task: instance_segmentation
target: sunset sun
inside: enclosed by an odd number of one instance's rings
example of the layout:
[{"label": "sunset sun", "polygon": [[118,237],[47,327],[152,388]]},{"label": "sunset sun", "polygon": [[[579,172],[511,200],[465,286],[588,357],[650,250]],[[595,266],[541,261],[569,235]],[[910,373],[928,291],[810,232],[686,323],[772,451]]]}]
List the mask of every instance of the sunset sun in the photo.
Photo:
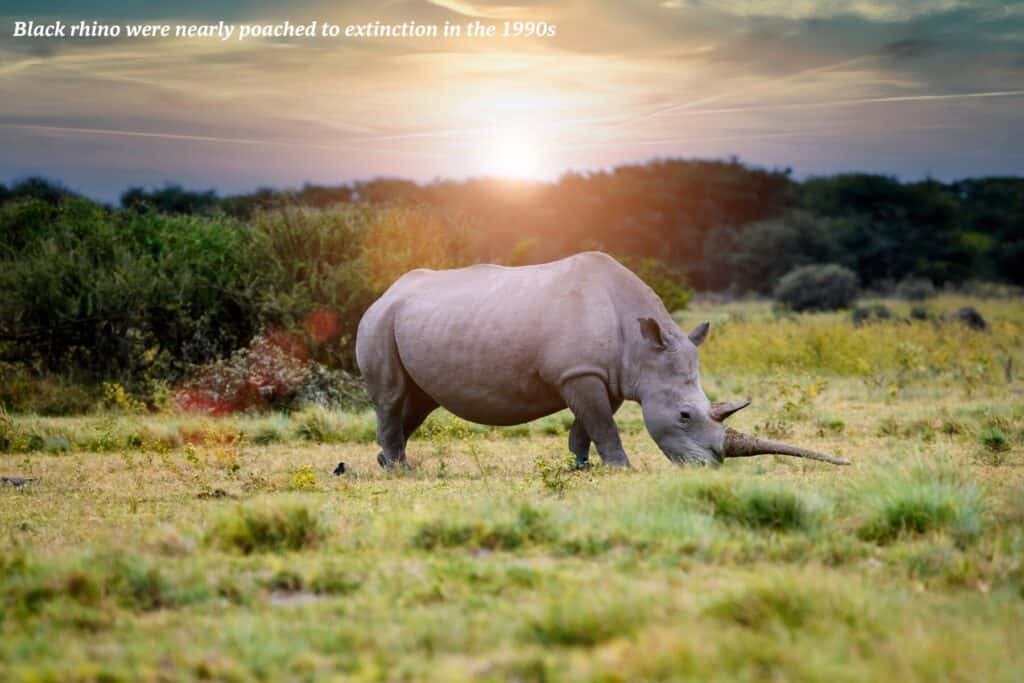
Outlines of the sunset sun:
[{"label": "sunset sun", "polygon": [[485,174],[505,178],[525,180],[540,178],[543,174],[543,157],[539,142],[521,130],[503,130],[497,132],[485,142],[482,158],[482,164]]}]

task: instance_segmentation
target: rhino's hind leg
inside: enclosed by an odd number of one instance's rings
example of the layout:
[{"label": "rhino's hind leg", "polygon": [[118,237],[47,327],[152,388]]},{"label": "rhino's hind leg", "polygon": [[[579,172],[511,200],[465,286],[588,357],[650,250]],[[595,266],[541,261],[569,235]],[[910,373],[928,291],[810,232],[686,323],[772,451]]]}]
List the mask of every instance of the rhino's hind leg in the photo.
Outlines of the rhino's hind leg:
[{"label": "rhino's hind leg", "polygon": [[[607,388],[602,380],[592,375],[584,375],[566,381],[562,386],[561,391],[563,398],[576,419],[570,434],[570,448],[577,457],[577,465],[581,464],[580,453],[584,456],[581,463],[586,463],[591,439],[595,444],[604,464],[613,467],[629,467],[630,463],[624,450],[614,418],[614,412],[618,405],[610,400]],[[581,429],[576,431],[576,424],[581,425]],[[573,438],[574,431],[577,436]]]},{"label": "rhino's hind leg", "polygon": [[[581,421],[577,418],[574,421],[570,430],[568,438],[569,449],[574,455],[576,459],[575,469],[585,469],[589,467],[589,452],[592,441]],[[611,411],[613,415],[622,404],[621,400],[611,401]]]},{"label": "rhino's hind leg", "polygon": [[378,405],[376,410],[378,423],[377,432],[378,442],[383,449],[378,456],[378,464],[388,471],[396,465],[404,468],[408,467],[405,450],[408,439],[438,405],[435,401],[425,394],[410,378],[406,378],[401,396],[386,406]]}]

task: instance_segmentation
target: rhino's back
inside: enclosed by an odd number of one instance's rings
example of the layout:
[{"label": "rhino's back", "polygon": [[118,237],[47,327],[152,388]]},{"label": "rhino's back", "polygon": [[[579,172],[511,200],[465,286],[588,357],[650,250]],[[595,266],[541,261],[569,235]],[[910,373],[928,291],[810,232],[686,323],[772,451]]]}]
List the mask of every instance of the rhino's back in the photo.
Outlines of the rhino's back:
[{"label": "rhino's back", "polygon": [[414,381],[442,406],[465,419],[490,424],[518,424],[564,408],[557,386],[568,376],[591,373],[613,381],[620,354],[619,320],[609,289],[618,264],[605,255],[588,253],[546,264],[514,268],[487,265],[444,271],[414,271],[401,278],[381,300],[393,307],[393,335],[401,362]]}]

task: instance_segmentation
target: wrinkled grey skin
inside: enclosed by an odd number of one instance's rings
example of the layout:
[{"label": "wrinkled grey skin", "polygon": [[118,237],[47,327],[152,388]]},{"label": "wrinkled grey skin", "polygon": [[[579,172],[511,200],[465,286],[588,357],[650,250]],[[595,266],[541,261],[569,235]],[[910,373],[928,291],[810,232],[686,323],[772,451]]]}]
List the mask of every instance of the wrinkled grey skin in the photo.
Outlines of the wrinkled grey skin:
[{"label": "wrinkled grey skin", "polygon": [[403,275],[366,313],[359,324],[356,349],[358,363],[377,411],[381,466],[405,465],[405,442],[438,405],[469,421],[490,425],[517,425],[569,407],[575,417],[568,443],[580,466],[585,466],[592,441],[606,465],[629,467],[613,416],[624,400],[641,402],[646,427],[665,455],[675,463],[719,464],[723,458],[724,416],[743,405],[715,414],[701,387],[697,349],[708,333],[706,322],[687,335],[680,330],[654,292],[626,268],[604,253],[587,252],[546,264],[512,268],[486,264],[446,271],[416,270]]}]

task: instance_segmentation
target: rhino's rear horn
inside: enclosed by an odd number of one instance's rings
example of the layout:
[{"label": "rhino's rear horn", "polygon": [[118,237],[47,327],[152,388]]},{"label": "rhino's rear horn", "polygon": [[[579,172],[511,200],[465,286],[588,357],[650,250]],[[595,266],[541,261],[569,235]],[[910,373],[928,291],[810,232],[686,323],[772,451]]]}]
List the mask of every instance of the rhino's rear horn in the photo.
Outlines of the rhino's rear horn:
[{"label": "rhino's rear horn", "polygon": [[731,429],[726,429],[723,451],[724,458],[747,457],[764,454],[779,454],[805,458],[822,461],[837,465],[850,465],[850,461],[843,459],[778,442],[756,438]]},{"label": "rhino's rear horn", "polygon": [[751,404],[750,398],[742,400],[721,402],[713,402],[711,405],[711,418],[720,422],[725,420],[728,417]]}]

